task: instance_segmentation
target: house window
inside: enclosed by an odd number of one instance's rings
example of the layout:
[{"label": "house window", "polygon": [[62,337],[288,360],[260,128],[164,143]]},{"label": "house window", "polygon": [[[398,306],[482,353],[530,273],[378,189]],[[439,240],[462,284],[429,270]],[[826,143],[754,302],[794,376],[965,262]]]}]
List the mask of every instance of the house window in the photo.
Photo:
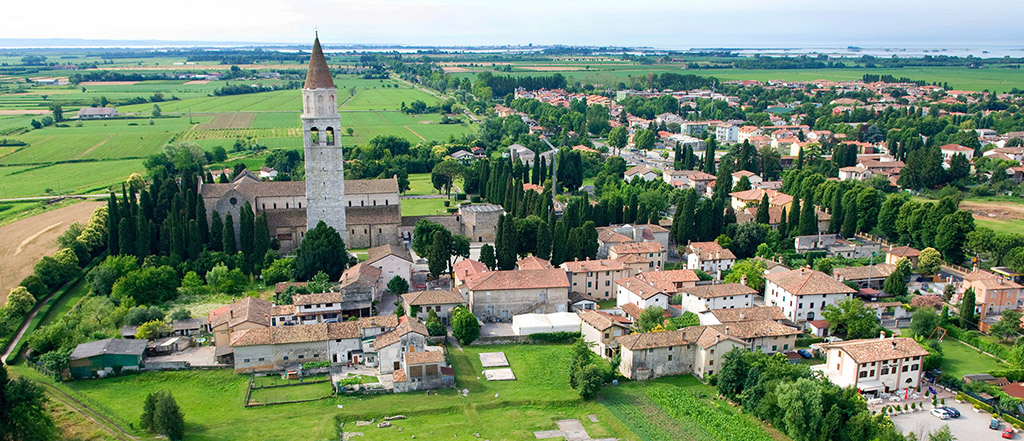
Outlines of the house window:
[{"label": "house window", "polygon": [[908,365],[904,365],[902,368],[902,372],[908,372],[909,365],[908,367]]},{"label": "house window", "polygon": [[260,357],[259,359],[258,357],[258,361],[264,361],[265,359],[264,357]]},{"label": "house window", "polygon": [[714,365],[714,360],[710,360],[709,365]]},{"label": "house window", "polygon": [[670,353],[668,356],[668,361],[672,361],[673,357],[672,353],[671,355]]},{"label": "house window", "polygon": [[911,370],[914,371],[915,371],[919,370],[919,365],[915,364],[913,365],[911,365]]},{"label": "house window", "polygon": [[249,363],[250,361],[250,359],[244,359],[245,364],[246,363]]},{"label": "house window", "polygon": [[772,347],[772,351],[775,352],[777,352],[777,345],[773,345]]},{"label": "house window", "polygon": [[283,356],[283,360],[287,361],[289,358],[288,356]]},{"label": "house window", "polygon": [[303,359],[304,357],[304,355],[298,355],[299,360],[300,359]]},{"label": "house window", "polygon": [[861,371],[859,375],[859,378],[866,378],[867,376],[867,371]]}]

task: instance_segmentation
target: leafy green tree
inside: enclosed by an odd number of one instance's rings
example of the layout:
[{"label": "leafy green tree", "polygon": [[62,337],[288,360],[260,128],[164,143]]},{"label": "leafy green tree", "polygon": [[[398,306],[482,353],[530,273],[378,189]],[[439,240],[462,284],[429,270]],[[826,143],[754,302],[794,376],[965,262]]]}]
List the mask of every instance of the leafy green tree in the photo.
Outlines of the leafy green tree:
[{"label": "leafy green tree", "polygon": [[642,311],[640,317],[635,321],[634,325],[639,332],[649,332],[663,323],[665,310],[658,306],[649,306]]},{"label": "leafy green tree", "polygon": [[955,441],[958,439],[952,434],[948,425],[944,425],[937,431],[929,433],[928,437],[928,441]]},{"label": "leafy green tree", "polygon": [[422,257],[427,257],[430,253],[433,242],[433,236],[435,231],[443,231],[447,232],[447,229],[443,226],[425,219],[420,219],[415,225],[413,233],[413,240],[412,244],[413,250],[416,254]]},{"label": "leafy green tree", "polygon": [[155,408],[152,419],[152,431],[165,435],[172,441],[177,441],[182,439],[184,435],[184,417],[178,405],[169,391],[163,393],[157,400],[155,404]]},{"label": "leafy green tree", "polygon": [[6,303],[3,307],[9,313],[18,317],[23,317],[29,313],[35,305],[36,299],[25,287],[19,286],[14,288],[9,292]]},{"label": "leafy green tree", "polygon": [[128,273],[122,277],[113,285],[111,297],[122,303],[129,302],[129,304],[144,305],[156,304],[174,299],[178,295],[177,291],[180,281],[175,270],[169,266],[163,265],[156,267],[145,267]]},{"label": "leafy green tree", "polygon": [[23,441],[46,441],[58,438],[59,432],[56,427],[49,411],[46,407],[47,399],[42,390],[33,382],[25,377],[14,379],[9,379],[6,364],[0,367],[0,418],[0,439]]},{"label": "leafy green tree", "polygon": [[628,129],[624,126],[612,128],[608,135],[608,145],[616,149],[616,153],[627,145],[628,137]]},{"label": "leafy green tree", "polygon": [[465,176],[466,170],[462,163],[453,159],[447,159],[434,166],[431,172],[431,181],[435,189],[444,190],[450,200],[451,189],[457,179]]},{"label": "leafy green tree", "polygon": [[163,310],[155,306],[139,306],[130,308],[126,316],[126,324],[133,326],[139,326],[147,322],[164,320],[165,315]]},{"label": "leafy green tree", "polygon": [[581,374],[585,367],[592,364],[595,354],[590,348],[587,342],[583,339],[576,339],[570,349],[569,380],[570,386],[574,389],[578,389],[580,385]]},{"label": "leafy green tree", "polygon": [[320,221],[315,228],[307,232],[296,252],[295,262],[295,277],[300,280],[307,280],[319,271],[324,271],[332,280],[336,280],[340,277],[348,262],[348,254],[340,234],[333,228]]},{"label": "leafy green tree", "polygon": [[1006,341],[1017,335],[1020,327],[1022,314],[1020,311],[1012,310],[1007,309],[1007,310],[1002,311],[1001,316],[999,321],[991,326],[989,330],[989,334],[999,337],[1001,341]]},{"label": "leafy green tree", "polygon": [[50,289],[55,289],[76,277],[80,272],[78,256],[70,249],[66,248],[58,251],[54,256],[45,256],[39,260],[34,267],[34,274],[40,278]]},{"label": "leafy green tree", "polygon": [[407,293],[409,289],[409,284],[407,280],[396,274],[387,284],[387,288],[389,292],[399,295]]},{"label": "leafy green tree", "polygon": [[964,329],[973,329],[975,326],[974,315],[975,317],[976,297],[973,288],[968,288],[964,293],[961,301],[959,326]]},{"label": "leafy green tree", "polygon": [[605,375],[601,368],[596,363],[592,363],[585,366],[579,373],[577,383],[580,396],[585,400],[589,400],[595,397],[600,390]]},{"label": "leafy green tree", "polygon": [[171,326],[162,320],[154,320],[142,324],[138,328],[135,337],[139,339],[152,339],[160,337],[160,336],[169,334],[173,329]]},{"label": "leafy green tree", "polygon": [[963,248],[967,240],[967,235],[974,230],[975,226],[973,217],[971,213],[965,210],[958,210],[954,213],[942,218],[935,233],[934,244],[936,249],[941,252],[946,261],[959,264],[965,260]]},{"label": "leafy green tree", "polygon": [[645,129],[641,129],[636,131],[633,138],[635,148],[639,150],[646,151],[653,149],[656,139],[656,137],[653,131]]},{"label": "leafy green tree", "polygon": [[447,235],[441,231],[435,231],[433,234],[433,242],[427,257],[429,270],[435,278],[440,276],[447,269],[449,256],[448,251]]},{"label": "leafy green tree", "polygon": [[738,181],[736,185],[733,187],[731,191],[734,192],[746,191],[752,189],[752,186],[747,176],[742,176]]},{"label": "leafy green tree", "polygon": [[777,404],[781,412],[781,418],[785,432],[797,441],[809,441],[818,439],[818,433],[823,424],[822,388],[820,384],[813,379],[801,378],[790,384],[778,384],[775,393]]},{"label": "leafy green tree", "polygon": [[720,369],[717,378],[717,388],[720,394],[721,394],[734,400],[743,390],[746,376],[750,366],[746,359],[746,351],[741,348],[735,348],[728,352],[722,357]]},{"label": "leafy green tree", "polygon": [[291,280],[294,269],[294,258],[283,258],[274,260],[270,265],[263,269],[261,273],[265,284],[269,286],[281,282]]},{"label": "leafy green tree", "polygon": [[480,262],[484,264],[488,269],[492,271],[496,269],[496,259],[494,249],[490,244],[485,244],[481,246],[480,255]]},{"label": "leafy green tree", "polygon": [[311,293],[323,293],[331,291],[333,284],[333,279],[326,273],[322,271],[318,271],[308,282],[306,286]]},{"label": "leafy green tree", "polygon": [[906,296],[908,293],[906,280],[902,272],[897,270],[892,272],[886,279],[883,286],[883,291],[888,295],[901,298]]},{"label": "leafy green tree", "polygon": [[432,308],[428,312],[428,316],[425,322],[426,327],[430,336],[443,336],[447,334],[446,328],[439,318],[436,312]]},{"label": "leafy green tree", "polygon": [[829,305],[823,310],[822,315],[830,324],[829,329],[831,334],[850,339],[871,338],[877,336],[879,327],[875,313],[866,307],[863,302],[857,299],[846,299],[841,301],[836,305]]},{"label": "leafy green tree", "polygon": [[911,330],[915,335],[926,339],[930,337],[935,330],[940,324],[940,317],[932,307],[921,307],[914,310],[911,320]]},{"label": "leafy green tree", "polygon": [[464,306],[459,306],[452,310],[451,320],[452,332],[452,336],[456,338],[460,344],[467,345],[479,337],[480,325],[476,317]]},{"label": "leafy green tree", "polygon": [[934,248],[930,247],[921,250],[918,260],[918,270],[924,274],[936,274],[940,269],[942,262],[942,257],[940,252]]},{"label": "leafy green tree", "polygon": [[765,286],[765,276],[766,266],[764,261],[753,259],[746,259],[736,263],[731,270],[725,277],[723,281],[726,283],[741,283],[745,275],[746,286],[757,291],[762,292]]}]

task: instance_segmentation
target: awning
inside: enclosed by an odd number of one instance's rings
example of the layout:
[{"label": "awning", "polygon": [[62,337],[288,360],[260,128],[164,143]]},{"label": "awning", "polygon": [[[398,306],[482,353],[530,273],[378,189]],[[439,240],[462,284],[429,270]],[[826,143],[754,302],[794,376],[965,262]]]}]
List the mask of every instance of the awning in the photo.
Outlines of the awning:
[{"label": "awning", "polygon": [[884,390],[884,385],[878,380],[870,379],[870,380],[857,381],[857,388],[864,392],[870,392],[875,391]]}]

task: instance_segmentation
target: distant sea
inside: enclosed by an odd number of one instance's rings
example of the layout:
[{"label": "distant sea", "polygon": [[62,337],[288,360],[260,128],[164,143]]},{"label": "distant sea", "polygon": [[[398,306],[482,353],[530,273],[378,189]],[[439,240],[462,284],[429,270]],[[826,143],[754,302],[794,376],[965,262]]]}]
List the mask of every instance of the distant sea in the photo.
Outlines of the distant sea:
[{"label": "distant sea", "polygon": [[866,55],[878,57],[897,57],[950,56],[962,57],[973,56],[979,58],[1001,58],[1007,56],[1014,58],[1024,57],[1024,45],[1017,46],[1001,45],[961,47],[938,46],[930,47],[924,46],[906,47],[892,45],[886,46],[860,47],[856,46],[838,47],[800,47],[750,48],[691,48],[674,50],[703,51],[727,51],[747,56],[759,55],[764,56],[791,56],[806,55],[813,56],[822,54],[835,57],[860,57]]}]

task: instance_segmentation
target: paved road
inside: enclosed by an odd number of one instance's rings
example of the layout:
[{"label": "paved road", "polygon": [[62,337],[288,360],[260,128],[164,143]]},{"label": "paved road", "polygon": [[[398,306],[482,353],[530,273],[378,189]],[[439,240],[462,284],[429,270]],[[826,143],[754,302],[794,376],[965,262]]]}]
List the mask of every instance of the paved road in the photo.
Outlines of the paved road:
[{"label": "paved road", "polygon": [[17,346],[20,340],[24,335],[28,327],[39,311],[40,308],[59,292],[62,292],[59,289],[52,293],[39,302],[31,311],[22,324],[17,333],[10,341],[2,356],[0,356],[0,361],[5,365],[8,358]]},{"label": "paved road", "polygon": [[[929,411],[923,411],[895,416],[891,418],[896,428],[906,434],[912,432],[916,433],[919,439],[927,439],[927,434],[939,430],[944,425],[948,425],[956,440],[984,441],[989,440],[993,441],[1002,440],[1000,431],[992,430],[987,427],[992,416],[984,412],[978,413],[974,412],[973,407],[963,403],[959,404],[947,399],[947,405],[958,409],[962,416],[956,419],[941,420],[931,415]],[[1020,434],[1014,437],[1020,440]],[[1004,422],[1002,428],[1007,427]],[[930,409],[930,404],[926,408]]]},{"label": "paved road", "polygon": [[105,198],[109,196],[109,194],[86,194],[84,195],[75,195],[49,196],[26,197],[18,198],[8,198],[0,199],[0,202],[7,202],[30,201],[48,200],[60,198]]}]

